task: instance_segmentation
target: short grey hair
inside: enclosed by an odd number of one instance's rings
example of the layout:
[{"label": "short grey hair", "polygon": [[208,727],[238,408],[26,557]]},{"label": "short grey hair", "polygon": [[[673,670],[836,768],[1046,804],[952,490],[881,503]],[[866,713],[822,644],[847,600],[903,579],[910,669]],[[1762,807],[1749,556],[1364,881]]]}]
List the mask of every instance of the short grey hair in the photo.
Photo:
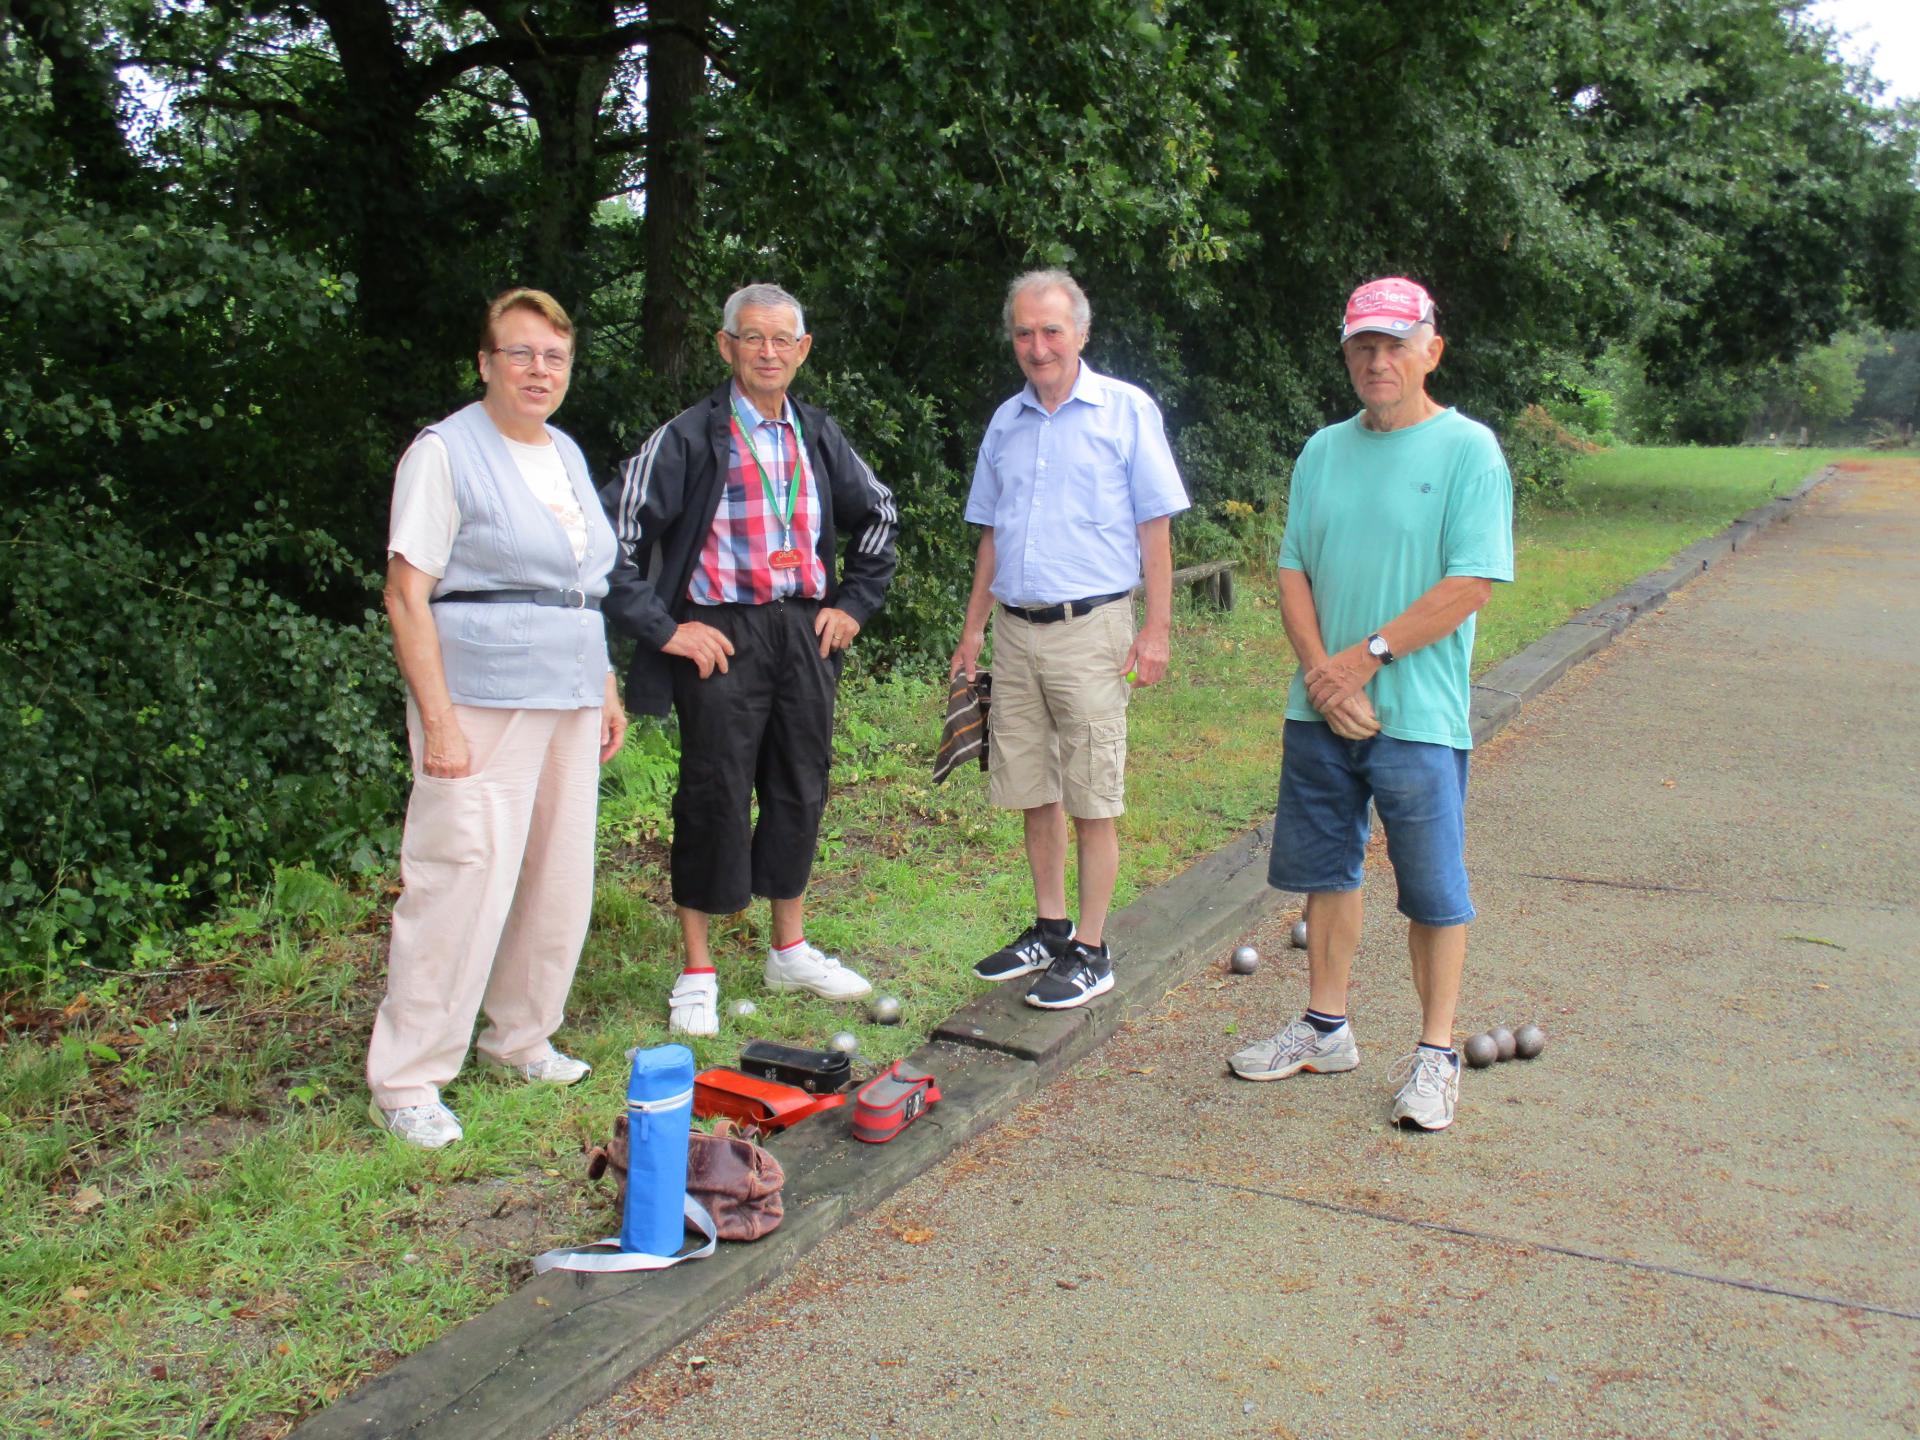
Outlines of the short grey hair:
[{"label": "short grey hair", "polygon": [[1078,332],[1083,338],[1090,329],[1091,307],[1084,290],[1068,272],[1060,269],[1045,269],[1026,272],[1013,280],[1009,286],[1003,308],[1003,324],[1010,339],[1013,328],[1013,309],[1015,301],[1024,294],[1058,289],[1068,296],[1071,317]]},{"label": "short grey hair", "polygon": [[748,285],[732,293],[726,300],[723,311],[723,329],[730,334],[737,333],[739,313],[745,308],[789,308],[794,315],[796,338],[806,335],[804,315],[800,302],[782,287],[767,282]]}]

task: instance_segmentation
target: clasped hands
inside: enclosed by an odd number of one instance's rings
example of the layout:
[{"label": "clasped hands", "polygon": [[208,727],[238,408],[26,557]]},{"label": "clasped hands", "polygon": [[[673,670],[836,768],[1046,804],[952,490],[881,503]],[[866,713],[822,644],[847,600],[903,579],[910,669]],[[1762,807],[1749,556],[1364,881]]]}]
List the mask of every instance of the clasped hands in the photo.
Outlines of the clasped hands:
[{"label": "clasped hands", "polygon": [[1362,646],[1356,645],[1324,659],[1306,672],[1303,678],[1310,703],[1320,712],[1336,735],[1348,740],[1365,740],[1378,733],[1381,727],[1363,687],[1381,666]]}]

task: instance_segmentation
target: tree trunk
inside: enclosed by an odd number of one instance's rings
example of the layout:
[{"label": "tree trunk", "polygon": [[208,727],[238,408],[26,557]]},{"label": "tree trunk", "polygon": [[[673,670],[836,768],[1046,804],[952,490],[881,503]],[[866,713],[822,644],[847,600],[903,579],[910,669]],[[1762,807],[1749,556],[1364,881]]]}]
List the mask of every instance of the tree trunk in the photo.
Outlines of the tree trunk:
[{"label": "tree trunk", "polygon": [[431,239],[422,235],[430,168],[415,67],[395,29],[393,12],[384,0],[315,0],[314,11],[326,25],[340,61],[347,96],[331,139],[340,154],[352,157],[352,180],[333,189],[343,231],[352,236],[359,292],[357,310],[368,339],[375,341],[368,358],[374,404],[383,421],[403,433],[444,400],[419,389],[421,369],[410,357],[415,353],[448,358],[470,345],[475,319],[470,295],[441,293],[431,280]]},{"label": "tree trunk", "polygon": [[[594,213],[603,192],[594,145],[602,102],[619,64],[619,54],[578,58],[555,58],[511,67],[515,83],[526,98],[539,132],[540,170],[537,201],[529,236],[528,270],[523,282],[549,290],[571,309],[585,301],[599,281],[592,249]],[[617,23],[611,4],[595,5],[605,31]]]},{"label": "tree trunk", "polygon": [[102,47],[89,17],[64,0],[0,0],[0,18],[11,17],[46,64],[55,127],[71,153],[75,188],[87,198],[122,206],[148,188],[146,177],[126,143],[118,114],[119,84],[108,51]]},{"label": "tree trunk", "polygon": [[681,378],[688,372],[694,351],[693,240],[698,227],[704,153],[697,117],[707,86],[705,50],[688,36],[706,33],[708,0],[654,0],[649,17],[679,28],[654,35],[647,53],[648,104],[644,230],[646,271],[642,310],[642,354],[649,367],[662,376]]}]

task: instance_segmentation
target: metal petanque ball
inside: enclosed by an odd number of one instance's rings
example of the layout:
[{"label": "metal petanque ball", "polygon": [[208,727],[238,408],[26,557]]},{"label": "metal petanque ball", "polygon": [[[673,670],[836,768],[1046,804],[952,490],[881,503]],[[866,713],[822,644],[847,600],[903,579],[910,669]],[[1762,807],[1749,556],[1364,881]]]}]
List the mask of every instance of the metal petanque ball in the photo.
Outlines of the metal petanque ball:
[{"label": "metal petanque ball", "polygon": [[1463,1047],[1466,1060],[1472,1068],[1484,1068],[1495,1063],[1499,1057],[1497,1044],[1491,1034],[1481,1033],[1471,1037]]},{"label": "metal petanque ball", "polygon": [[1516,1040],[1513,1032],[1505,1027],[1496,1027],[1488,1033],[1496,1045],[1499,1059],[1503,1061],[1512,1059],[1516,1052]]},{"label": "metal petanque ball", "polygon": [[1308,945],[1307,923],[1304,916],[1294,922],[1290,934],[1290,944],[1297,949],[1306,949]]},{"label": "metal petanque ball", "polygon": [[836,1052],[850,1056],[858,1052],[859,1044],[858,1036],[850,1031],[841,1031],[835,1033],[829,1042],[829,1048]]},{"label": "metal petanque ball", "polygon": [[1527,1024],[1515,1032],[1515,1053],[1518,1058],[1530,1059],[1540,1054],[1546,1042],[1546,1034],[1538,1024]]},{"label": "metal petanque ball", "polygon": [[1229,963],[1229,967],[1233,974],[1250,975],[1257,970],[1260,958],[1256,949],[1249,945],[1241,945],[1232,952]]},{"label": "metal petanque ball", "polygon": [[757,1004],[750,999],[740,998],[731,1002],[728,1007],[728,1015],[736,1019],[749,1017],[757,1013]]},{"label": "metal petanque ball", "polygon": [[870,1016],[874,1022],[885,1025],[894,1025],[900,1023],[902,1012],[901,1002],[896,996],[884,995],[874,999],[870,1007]]}]

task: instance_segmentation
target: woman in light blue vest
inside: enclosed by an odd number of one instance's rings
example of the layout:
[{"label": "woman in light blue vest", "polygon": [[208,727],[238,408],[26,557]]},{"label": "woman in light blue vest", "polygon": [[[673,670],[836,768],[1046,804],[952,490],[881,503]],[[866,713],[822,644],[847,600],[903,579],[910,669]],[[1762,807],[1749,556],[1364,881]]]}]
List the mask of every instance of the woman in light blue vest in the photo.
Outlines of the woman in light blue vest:
[{"label": "woman in light blue vest", "polygon": [[576,443],[546,423],[566,394],[573,356],[573,325],[563,308],[545,292],[515,288],[489,306],[478,359],[485,397],[422,431],[399,464],[394,487],[385,600],[408,693],[408,728],[414,779],[402,844],[402,895],[394,906],[387,992],[376,1016],[367,1066],[373,1120],[404,1142],[435,1149],[462,1137],[461,1125],[439,1093],[461,1068],[479,1011],[489,1022],[476,1044],[483,1058],[528,1080],[571,1085],[590,1069],[552,1046],[590,919],[599,768],[621,745],[628,724],[609,665],[600,609],[617,548]]}]

